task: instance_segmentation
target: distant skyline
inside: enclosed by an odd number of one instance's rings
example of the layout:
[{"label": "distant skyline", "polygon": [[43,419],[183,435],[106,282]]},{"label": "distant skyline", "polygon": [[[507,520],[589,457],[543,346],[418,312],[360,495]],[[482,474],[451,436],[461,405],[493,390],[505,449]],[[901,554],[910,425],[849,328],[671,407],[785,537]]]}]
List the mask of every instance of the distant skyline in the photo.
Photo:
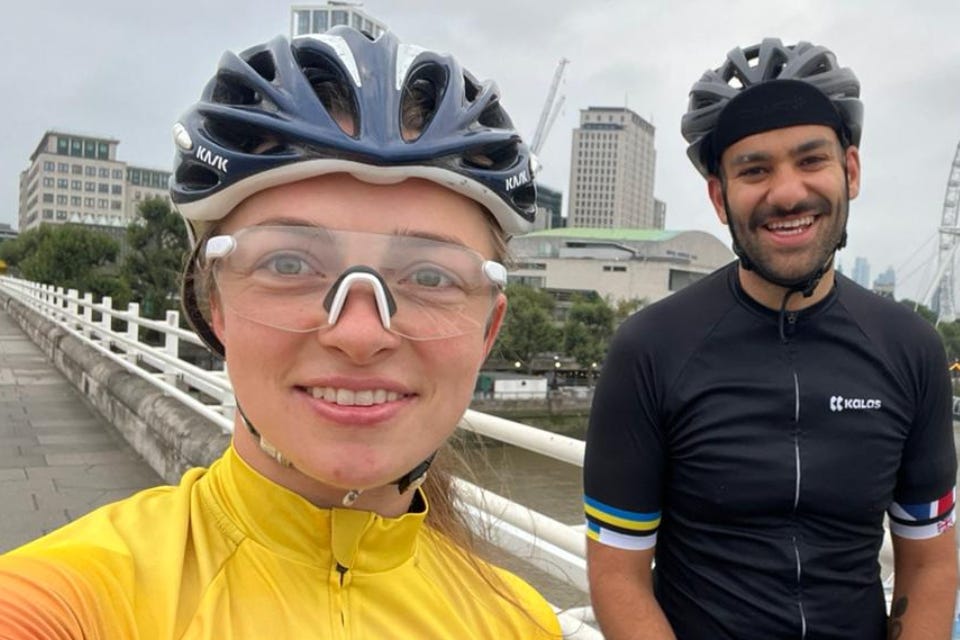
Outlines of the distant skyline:
[{"label": "distant skyline", "polygon": [[[367,1],[363,10],[386,23],[405,41],[453,53],[478,77],[498,80],[504,105],[523,134],[532,136],[558,59],[570,59],[561,91],[566,104],[543,148],[541,181],[568,194],[571,137],[581,109],[591,106],[628,106],[656,126],[655,196],[667,203],[667,229],[702,229],[729,243],[728,231],[719,224],[707,200],[705,184],[687,160],[679,126],[690,86],[708,68],[718,66],[731,47],[755,44],[765,36],[779,36],[789,45],[801,39],[828,46],[861,78],[866,114],[862,150],[863,180],[861,195],[851,206],[848,247],[839,255],[848,266],[861,254],[878,270],[891,266],[897,271],[897,296],[915,297],[927,287],[936,267],[936,242],[949,170],[960,139],[960,3],[950,0],[911,3],[899,0],[825,0],[759,5],[744,0],[668,2],[491,0],[484,3],[454,3],[438,0]],[[120,139],[120,159],[132,164],[168,170],[173,157],[171,125],[198,96],[224,50],[239,50],[289,32],[291,3],[212,0],[201,3],[172,0],[155,7],[110,0],[81,3],[52,0],[41,3],[17,3],[6,9],[0,31],[8,55],[0,75],[9,97],[4,103],[5,143],[0,152],[0,222],[16,225],[19,174],[46,129],[60,129]]]}]

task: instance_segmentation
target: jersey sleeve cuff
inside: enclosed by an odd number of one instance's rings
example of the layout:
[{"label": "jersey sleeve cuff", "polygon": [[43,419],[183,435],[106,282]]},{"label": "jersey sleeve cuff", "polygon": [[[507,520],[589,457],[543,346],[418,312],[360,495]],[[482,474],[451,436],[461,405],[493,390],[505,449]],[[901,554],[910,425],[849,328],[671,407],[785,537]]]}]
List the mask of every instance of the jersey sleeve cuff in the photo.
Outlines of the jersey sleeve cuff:
[{"label": "jersey sleeve cuff", "polygon": [[956,488],[952,487],[948,492],[938,499],[930,502],[918,503],[911,503],[893,502],[888,511],[891,533],[900,537],[910,539],[926,539],[935,537],[955,526],[955,512]]},{"label": "jersey sleeve cuff", "polygon": [[660,511],[648,512],[631,511],[614,507],[589,497],[585,495],[584,506],[587,524],[586,530],[588,538],[616,548],[639,550],[652,548],[655,544],[657,530],[659,526],[661,515]]},{"label": "jersey sleeve cuff", "polygon": [[586,532],[587,538],[608,546],[626,550],[645,550],[655,547],[657,535],[655,531],[643,536],[625,534],[605,528],[587,519],[586,528]]}]

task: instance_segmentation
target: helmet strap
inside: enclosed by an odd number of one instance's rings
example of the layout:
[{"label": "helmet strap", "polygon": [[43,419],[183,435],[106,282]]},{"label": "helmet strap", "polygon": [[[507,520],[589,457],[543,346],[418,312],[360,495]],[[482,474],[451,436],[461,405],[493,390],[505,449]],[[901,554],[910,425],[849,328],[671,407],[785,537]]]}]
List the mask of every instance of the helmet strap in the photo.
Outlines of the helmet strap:
[{"label": "helmet strap", "polygon": [[[427,479],[427,473],[437,453],[435,450],[423,461],[407,473],[390,483],[398,486],[398,494],[403,494],[410,490],[419,488]],[[291,461],[287,458],[273,445],[262,436],[249,419],[238,402],[237,409],[246,428],[257,440],[261,449],[282,466],[288,468],[295,468]],[[343,497],[341,504],[346,507],[352,506],[362,493],[363,489],[350,489]]]}]

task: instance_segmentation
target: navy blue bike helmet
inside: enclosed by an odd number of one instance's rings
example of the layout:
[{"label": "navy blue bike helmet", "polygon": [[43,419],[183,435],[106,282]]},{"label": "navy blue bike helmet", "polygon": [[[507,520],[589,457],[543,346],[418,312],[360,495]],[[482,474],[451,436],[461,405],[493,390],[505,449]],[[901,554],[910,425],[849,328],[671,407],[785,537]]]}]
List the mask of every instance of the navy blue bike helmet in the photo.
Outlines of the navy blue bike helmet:
[{"label": "navy blue bike helmet", "polygon": [[[452,57],[401,43],[389,31],[375,39],[348,27],[337,27],[323,34],[297,37],[291,41],[282,36],[238,54],[224,53],[214,78],[206,85],[199,102],[189,109],[174,127],[177,156],[171,184],[171,198],[187,222],[193,242],[247,197],[261,190],[319,175],[343,172],[370,183],[387,184],[414,177],[429,180],[473,199],[488,209],[508,236],[528,231],[535,215],[534,158],[499,102],[499,90],[494,82],[479,82]],[[412,133],[401,127],[401,111],[410,95],[424,97],[429,108],[420,129]],[[335,85],[344,105],[332,112],[325,87]],[[343,126],[344,110],[353,123]]]}]

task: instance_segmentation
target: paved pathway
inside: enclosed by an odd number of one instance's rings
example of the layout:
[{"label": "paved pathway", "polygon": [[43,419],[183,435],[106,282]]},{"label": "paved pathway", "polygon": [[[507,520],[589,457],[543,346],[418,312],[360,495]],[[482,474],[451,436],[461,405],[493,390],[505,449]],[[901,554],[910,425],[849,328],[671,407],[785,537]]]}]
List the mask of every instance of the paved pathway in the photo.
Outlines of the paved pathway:
[{"label": "paved pathway", "polygon": [[0,309],[0,553],[48,532],[98,506],[127,496],[140,489],[164,482],[60,373],[4,310]]}]

